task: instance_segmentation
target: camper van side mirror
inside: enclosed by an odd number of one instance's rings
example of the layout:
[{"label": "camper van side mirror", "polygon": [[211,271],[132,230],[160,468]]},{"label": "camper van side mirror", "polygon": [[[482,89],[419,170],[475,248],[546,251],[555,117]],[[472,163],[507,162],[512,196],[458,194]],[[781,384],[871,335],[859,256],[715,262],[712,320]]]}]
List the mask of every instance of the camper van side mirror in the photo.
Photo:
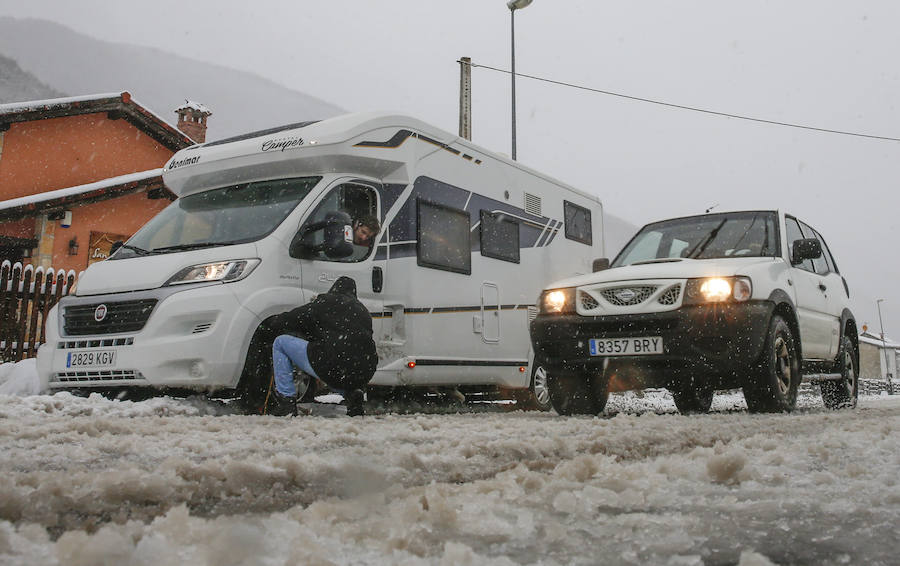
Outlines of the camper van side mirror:
[{"label": "camper van side mirror", "polygon": [[[350,256],[353,252],[353,233],[349,214],[341,211],[328,212],[324,221],[308,224],[302,227],[293,238],[289,247],[289,256],[297,258],[312,258],[319,252],[323,252],[329,259],[338,259]],[[322,238],[316,238],[317,232],[322,232]]]},{"label": "camper van side mirror", "polygon": [[603,271],[609,268],[610,264],[610,260],[607,258],[599,258],[594,260],[592,266],[593,272]]}]

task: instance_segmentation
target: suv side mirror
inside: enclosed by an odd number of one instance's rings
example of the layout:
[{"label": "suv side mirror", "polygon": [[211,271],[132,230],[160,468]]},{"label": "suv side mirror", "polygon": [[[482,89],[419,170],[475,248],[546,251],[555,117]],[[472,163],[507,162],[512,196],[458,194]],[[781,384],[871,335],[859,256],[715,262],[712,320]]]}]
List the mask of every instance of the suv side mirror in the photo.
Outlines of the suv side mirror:
[{"label": "suv side mirror", "polygon": [[603,271],[609,268],[610,264],[610,260],[607,258],[600,258],[593,260],[592,265],[593,272]]},{"label": "suv side mirror", "polygon": [[[309,258],[321,251],[330,259],[338,259],[350,256],[353,252],[353,233],[350,216],[346,212],[340,211],[327,212],[324,221],[317,222],[301,227],[292,239],[289,248],[289,256],[296,258]],[[318,231],[323,231],[323,241],[318,244],[313,244],[313,235]]]},{"label": "suv side mirror", "polygon": [[822,257],[822,250],[820,242],[814,238],[803,239],[795,240],[792,245],[792,265],[797,265],[808,259],[816,259]]}]

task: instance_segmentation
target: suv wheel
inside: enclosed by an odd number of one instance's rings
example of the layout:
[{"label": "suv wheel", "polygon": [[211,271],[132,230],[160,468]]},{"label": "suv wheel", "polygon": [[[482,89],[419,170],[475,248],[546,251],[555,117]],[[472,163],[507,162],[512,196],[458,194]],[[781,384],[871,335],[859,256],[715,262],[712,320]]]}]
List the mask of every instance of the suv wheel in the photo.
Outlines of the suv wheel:
[{"label": "suv wheel", "polygon": [[558,414],[565,415],[589,414],[594,415],[601,413],[605,407],[608,397],[608,389],[606,381],[602,374],[577,373],[561,375],[553,374],[548,376],[548,387],[551,404]]},{"label": "suv wheel", "polygon": [[829,409],[852,408],[856,407],[858,396],[858,373],[856,350],[851,340],[846,335],[842,337],[840,350],[836,364],[836,373],[841,373],[841,381],[828,381],[822,382],[820,388],[824,404]]},{"label": "suv wheel", "polygon": [[764,347],[754,375],[750,376],[750,380],[743,388],[745,398],[750,412],[789,412],[795,407],[798,389],[801,379],[799,355],[790,327],[782,316],[776,314],[771,319]]},{"label": "suv wheel", "polygon": [[684,387],[670,390],[676,406],[680,413],[684,414],[701,413],[708,413],[710,409],[715,391],[711,388],[702,386],[700,387]]}]

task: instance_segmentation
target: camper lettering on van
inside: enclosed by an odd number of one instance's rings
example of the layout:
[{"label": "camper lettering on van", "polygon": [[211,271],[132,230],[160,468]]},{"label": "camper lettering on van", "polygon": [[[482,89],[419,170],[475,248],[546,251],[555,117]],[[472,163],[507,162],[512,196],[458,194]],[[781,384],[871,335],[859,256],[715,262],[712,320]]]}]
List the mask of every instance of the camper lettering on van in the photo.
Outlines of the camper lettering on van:
[{"label": "camper lettering on van", "polygon": [[[140,229],[117,254],[90,266],[80,278],[76,294],[63,298],[47,317],[47,341],[38,353],[38,372],[50,388],[173,387],[205,391],[228,390],[239,396],[248,411],[260,412],[272,374],[273,333],[268,323],[274,316],[309,302],[342,276],[354,279],[358,298],[369,311],[380,361],[369,387],[438,387],[479,395],[513,392],[518,400],[539,408],[550,408],[545,370],[534,365],[527,327],[541,289],[555,279],[590,272],[593,259],[604,256],[601,203],[599,199],[423,122],[403,116],[370,113],[349,115],[250,134],[182,150],[164,167],[163,182],[178,198]],[[99,349],[116,355],[94,356],[95,364],[87,369],[66,362]],[[102,322],[78,313],[91,313],[103,303],[110,311]],[[353,233],[353,254],[348,246],[350,218],[360,220]],[[473,156],[479,167],[459,155]]]}]

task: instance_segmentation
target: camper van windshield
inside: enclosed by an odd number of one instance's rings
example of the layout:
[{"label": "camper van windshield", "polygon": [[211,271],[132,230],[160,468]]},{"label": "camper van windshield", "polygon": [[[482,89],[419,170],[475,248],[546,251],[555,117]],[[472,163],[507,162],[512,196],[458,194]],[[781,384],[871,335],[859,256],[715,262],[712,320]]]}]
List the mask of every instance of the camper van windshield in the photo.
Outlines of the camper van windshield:
[{"label": "camper van windshield", "polygon": [[774,256],[779,252],[776,212],[737,212],[673,219],[647,225],[631,240],[610,267],[616,267],[654,260],[678,258],[707,259],[729,257],[751,257]]},{"label": "camper van windshield", "polygon": [[241,184],[194,194],[178,199],[143,226],[111,259],[124,259],[142,255],[165,253],[255,241],[269,234],[278,226],[319,181],[322,177],[303,177]]}]

